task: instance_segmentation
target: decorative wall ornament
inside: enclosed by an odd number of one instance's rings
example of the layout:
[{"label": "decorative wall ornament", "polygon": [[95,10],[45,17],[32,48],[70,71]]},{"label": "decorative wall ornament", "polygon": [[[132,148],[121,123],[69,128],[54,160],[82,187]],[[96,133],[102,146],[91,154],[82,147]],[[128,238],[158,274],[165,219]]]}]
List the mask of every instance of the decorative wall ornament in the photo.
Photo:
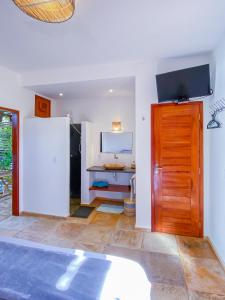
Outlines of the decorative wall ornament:
[{"label": "decorative wall ornament", "polygon": [[18,8],[31,17],[40,21],[52,23],[59,23],[64,22],[71,18],[73,16],[75,9],[75,0],[12,0],[18,7]]},{"label": "decorative wall ornament", "polygon": [[214,103],[210,108],[210,112],[212,120],[208,123],[207,128],[208,129],[213,129],[220,128],[222,127],[222,123],[217,120],[216,121],[216,116],[220,113],[225,110],[225,99],[223,98]]},{"label": "decorative wall ornament", "polygon": [[35,116],[43,118],[47,118],[51,117],[51,101],[40,96],[36,95],[35,96]]}]

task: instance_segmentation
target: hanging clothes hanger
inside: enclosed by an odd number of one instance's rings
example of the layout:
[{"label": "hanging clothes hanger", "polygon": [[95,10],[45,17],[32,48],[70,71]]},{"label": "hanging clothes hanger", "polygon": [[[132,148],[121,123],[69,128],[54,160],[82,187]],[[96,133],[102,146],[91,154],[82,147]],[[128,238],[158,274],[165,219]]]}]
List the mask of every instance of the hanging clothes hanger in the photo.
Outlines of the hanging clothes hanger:
[{"label": "hanging clothes hanger", "polygon": [[211,106],[211,115],[212,121],[211,119],[207,125],[207,129],[213,129],[220,128],[222,127],[222,123],[217,120],[216,119],[217,114],[218,114],[225,110],[225,99],[223,98],[219,100],[216,103]]}]

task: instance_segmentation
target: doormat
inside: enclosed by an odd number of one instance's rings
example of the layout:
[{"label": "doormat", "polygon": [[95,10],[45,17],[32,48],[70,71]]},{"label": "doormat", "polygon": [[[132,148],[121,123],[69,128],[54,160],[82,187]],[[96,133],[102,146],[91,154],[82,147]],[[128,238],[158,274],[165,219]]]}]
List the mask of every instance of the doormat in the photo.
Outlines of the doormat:
[{"label": "doormat", "polygon": [[97,209],[96,211],[99,212],[111,213],[116,214],[120,214],[124,211],[124,207],[123,206],[115,205],[105,204],[101,204]]},{"label": "doormat", "polygon": [[95,208],[95,207],[84,206],[80,206],[71,216],[72,217],[84,218],[88,218],[92,212]]}]

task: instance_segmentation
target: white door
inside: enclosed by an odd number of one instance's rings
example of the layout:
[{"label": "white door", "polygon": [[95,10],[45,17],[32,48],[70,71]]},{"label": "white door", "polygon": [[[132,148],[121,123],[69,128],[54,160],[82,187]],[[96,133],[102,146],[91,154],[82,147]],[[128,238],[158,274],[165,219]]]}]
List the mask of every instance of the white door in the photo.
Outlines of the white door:
[{"label": "white door", "polygon": [[23,211],[28,212],[65,217],[69,215],[69,194],[70,150],[70,122],[69,118],[63,117],[58,118],[33,118],[25,120],[24,137],[24,204]]}]

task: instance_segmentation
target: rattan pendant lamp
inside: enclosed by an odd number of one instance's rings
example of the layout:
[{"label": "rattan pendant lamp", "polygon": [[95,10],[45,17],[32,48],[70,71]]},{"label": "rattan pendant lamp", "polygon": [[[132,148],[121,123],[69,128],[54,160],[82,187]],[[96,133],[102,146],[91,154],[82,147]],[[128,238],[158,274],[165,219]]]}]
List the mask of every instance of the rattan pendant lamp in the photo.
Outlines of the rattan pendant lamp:
[{"label": "rattan pendant lamp", "polygon": [[34,18],[40,21],[52,23],[58,23],[66,21],[72,17],[74,13],[75,7],[75,0],[12,0],[18,7],[20,9],[25,13],[33,18]]}]

